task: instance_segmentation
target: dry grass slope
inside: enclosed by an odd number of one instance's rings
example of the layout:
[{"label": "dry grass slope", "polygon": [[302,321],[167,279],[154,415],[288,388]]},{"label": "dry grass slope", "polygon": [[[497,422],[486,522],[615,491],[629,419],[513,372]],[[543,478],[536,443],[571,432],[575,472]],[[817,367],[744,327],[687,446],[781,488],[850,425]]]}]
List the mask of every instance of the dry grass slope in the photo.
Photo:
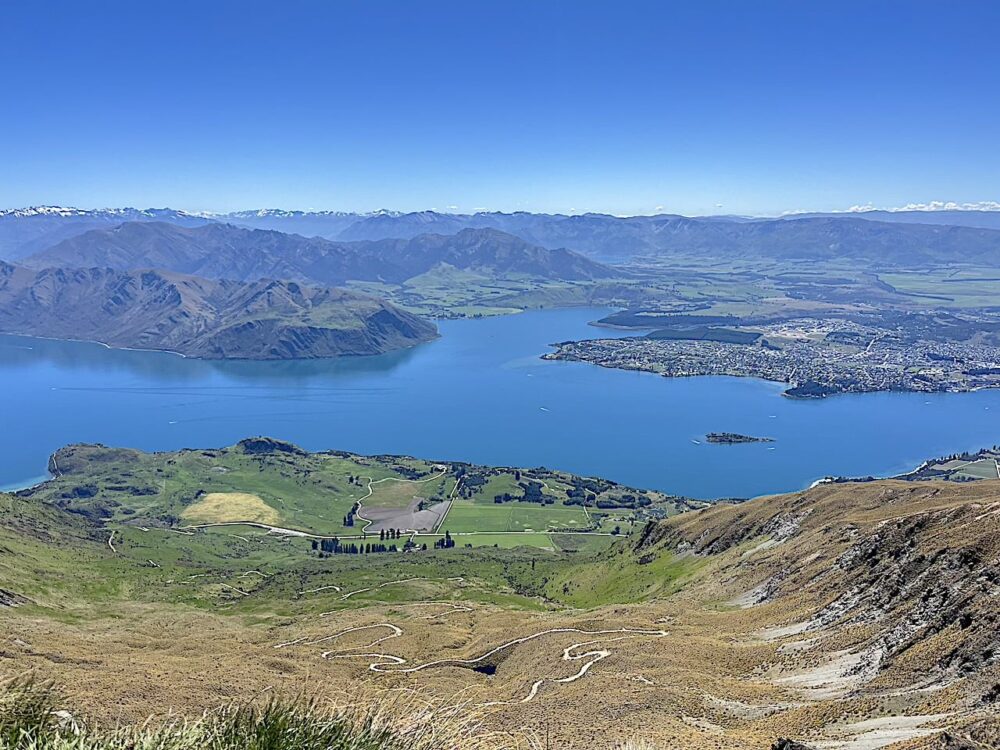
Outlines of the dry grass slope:
[{"label": "dry grass slope", "polygon": [[236,492],[212,492],[204,495],[196,502],[187,507],[181,515],[188,520],[209,523],[221,523],[247,521],[272,525],[281,524],[281,517],[277,510],[267,504],[258,495]]},{"label": "dry grass slope", "polygon": [[150,719],[141,723],[102,728],[89,726],[84,720],[63,708],[50,687],[16,681],[0,686],[0,750],[452,750],[529,750],[537,746],[532,737],[514,732],[495,733],[483,729],[483,713],[462,704],[446,704],[413,692],[387,691],[379,694],[355,695],[351,701],[323,706],[317,702],[284,702],[272,699],[225,706],[194,718]]}]

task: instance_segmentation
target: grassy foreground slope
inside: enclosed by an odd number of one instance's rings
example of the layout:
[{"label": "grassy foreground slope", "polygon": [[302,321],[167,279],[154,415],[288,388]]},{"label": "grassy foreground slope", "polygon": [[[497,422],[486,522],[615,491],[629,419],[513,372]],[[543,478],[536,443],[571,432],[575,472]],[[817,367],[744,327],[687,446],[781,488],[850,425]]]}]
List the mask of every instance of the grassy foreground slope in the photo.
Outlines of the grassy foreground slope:
[{"label": "grassy foreground slope", "polygon": [[[318,555],[307,538],[248,525],[188,529],[174,506],[161,506],[147,493],[93,515],[109,484],[147,481],[146,454],[113,454],[90,448],[66,455],[65,476],[29,497],[0,497],[0,678],[30,673],[56,682],[60,706],[85,719],[94,731],[171,712],[196,719],[204,710],[265,695],[292,702],[306,694],[326,707],[374,691],[417,692],[449,705],[466,704],[483,720],[475,736],[516,727],[549,740],[549,747],[593,750],[639,739],[656,748],[768,749],[779,737],[791,737],[817,750],[873,748],[979,750],[998,744],[1000,692],[1000,483],[883,482],[825,485],[803,492],[688,512],[648,523],[610,546],[563,552],[532,547],[457,547],[405,553]],[[259,475],[251,493],[281,514],[268,493],[325,482],[353,486],[354,463],[340,480],[315,456],[301,457],[282,447],[261,463],[242,450],[222,463],[227,477]],[[409,478],[459,496],[463,484],[431,462],[366,458],[389,479]],[[199,451],[168,455],[195,477]],[[493,493],[515,477],[480,476]],[[466,508],[498,506],[473,493]],[[178,523],[164,523],[160,507],[173,508]],[[494,736],[483,747],[505,748],[509,738]],[[549,534],[549,538],[596,539],[580,533]]]},{"label": "grassy foreground slope", "polygon": [[400,694],[373,694],[364,701],[325,707],[314,703],[294,704],[270,700],[224,707],[195,719],[177,719],[108,728],[93,728],[60,706],[59,697],[49,686],[19,681],[0,686],[0,749],[5,750],[160,750],[370,750],[438,750],[444,746],[469,750],[527,747],[530,740],[483,731],[480,714],[461,705],[439,705],[420,696]]}]

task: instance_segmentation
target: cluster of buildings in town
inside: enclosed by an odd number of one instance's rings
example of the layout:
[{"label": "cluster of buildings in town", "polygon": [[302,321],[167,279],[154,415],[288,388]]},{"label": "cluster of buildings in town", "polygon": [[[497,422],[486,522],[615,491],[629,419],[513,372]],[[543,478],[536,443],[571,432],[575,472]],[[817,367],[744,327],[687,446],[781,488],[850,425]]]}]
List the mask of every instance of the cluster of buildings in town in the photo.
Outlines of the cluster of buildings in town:
[{"label": "cluster of buildings in town", "polygon": [[732,343],[710,340],[642,337],[564,342],[546,358],[585,361],[607,367],[654,372],[669,377],[716,375],[755,377],[789,384],[788,396],[815,397],[844,392],[897,391],[966,391],[989,387],[1000,387],[1000,347],[965,341],[911,340],[894,330],[862,325],[843,319],[804,319],[753,328],[764,335],[750,344]]}]

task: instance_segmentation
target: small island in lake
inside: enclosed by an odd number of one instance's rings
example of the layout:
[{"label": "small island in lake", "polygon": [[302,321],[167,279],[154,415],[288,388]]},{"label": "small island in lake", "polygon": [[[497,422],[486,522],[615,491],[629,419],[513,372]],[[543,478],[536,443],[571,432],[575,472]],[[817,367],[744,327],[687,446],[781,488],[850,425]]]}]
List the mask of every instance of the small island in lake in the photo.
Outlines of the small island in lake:
[{"label": "small island in lake", "polygon": [[723,444],[764,443],[774,442],[773,438],[766,437],[750,436],[737,433],[727,432],[711,432],[706,435],[705,440],[710,443]]}]

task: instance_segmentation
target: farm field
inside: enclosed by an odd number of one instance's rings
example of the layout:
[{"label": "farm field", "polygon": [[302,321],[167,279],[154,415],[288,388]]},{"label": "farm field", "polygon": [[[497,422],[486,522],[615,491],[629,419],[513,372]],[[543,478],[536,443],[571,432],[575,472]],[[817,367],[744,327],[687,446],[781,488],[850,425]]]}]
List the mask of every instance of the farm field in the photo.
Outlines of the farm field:
[{"label": "farm field", "polygon": [[449,498],[455,485],[455,478],[447,475],[444,469],[428,476],[413,480],[390,476],[372,482],[372,494],[364,500],[366,507],[389,508],[405,508],[415,501],[424,500],[435,502]]},{"label": "farm field", "polygon": [[955,481],[995,480],[1000,479],[1000,448],[996,446],[971,454],[964,454],[936,459],[927,462],[917,469],[900,477],[913,480],[944,479]]},{"label": "farm field", "polygon": [[440,267],[409,279],[401,284],[389,284],[365,281],[352,281],[348,284],[352,289],[385,297],[416,313],[441,318],[467,318],[514,314],[529,308],[550,307],[560,304],[579,304],[589,302],[595,295],[595,283],[540,279],[530,276],[513,274],[500,279],[469,271],[465,271],[450,267]]},{"label": "farm field", "polygon": [[492,506],[467,504],[455,502],[442,524],[442,529],[456,533],[482,531],[513,532],[538,531],[572,528],[586,529],[590,524],[588,517],[580,507],[541,507],[526,503],[510,503]]},{"label": "farm field", "polygon": [[969,463],[959,469],[956,473],[959,476],[963,476],[976,479],[996,479],[1000,478],[1000,470],[998,470],[998,465],[996,459],[983,459],[981,460]]},{"label": "farm field", "polygon": [[[314,552],[340,551],[339,547],[323,548],[318,540],[359,544],[385,543],[386,551],[403,551],[412,534],[476,535],[467,542],[479,546],[558,548],[546,532],[571,530],[627,533],[638,524],[701,505],[686,499],[628,487],[607,480],[581,477],[551,470],[484,467],[455,462],[434,462],[402,456],[362,456],[339,452],[309,453],[290,444],[265,438],[251,438],[229,448],[153,453],[95,445],[73,445],[60,450],[49,460],[53,478],[22,493],[103,523],[120,540],[149,548],[147,559],[151,565],[172,561],[177,540],[194,531],[212,531],[213,555],[223,546],[252,544],[263,535],[312,540]],[[166,535],[169,541],[162,549],[145,541]],[[524,539],[510,540],[511,533],[524,533]]]},{"label": "farm field", "polygon": [[1000,292],[1000,273],[988,268],[963,270],[946,270],[931,272],[904,272],[880,274],[880,278],[900,292],[920,296],[925,304],[940,307],[959,307],[964,308],[993,306]]}]

